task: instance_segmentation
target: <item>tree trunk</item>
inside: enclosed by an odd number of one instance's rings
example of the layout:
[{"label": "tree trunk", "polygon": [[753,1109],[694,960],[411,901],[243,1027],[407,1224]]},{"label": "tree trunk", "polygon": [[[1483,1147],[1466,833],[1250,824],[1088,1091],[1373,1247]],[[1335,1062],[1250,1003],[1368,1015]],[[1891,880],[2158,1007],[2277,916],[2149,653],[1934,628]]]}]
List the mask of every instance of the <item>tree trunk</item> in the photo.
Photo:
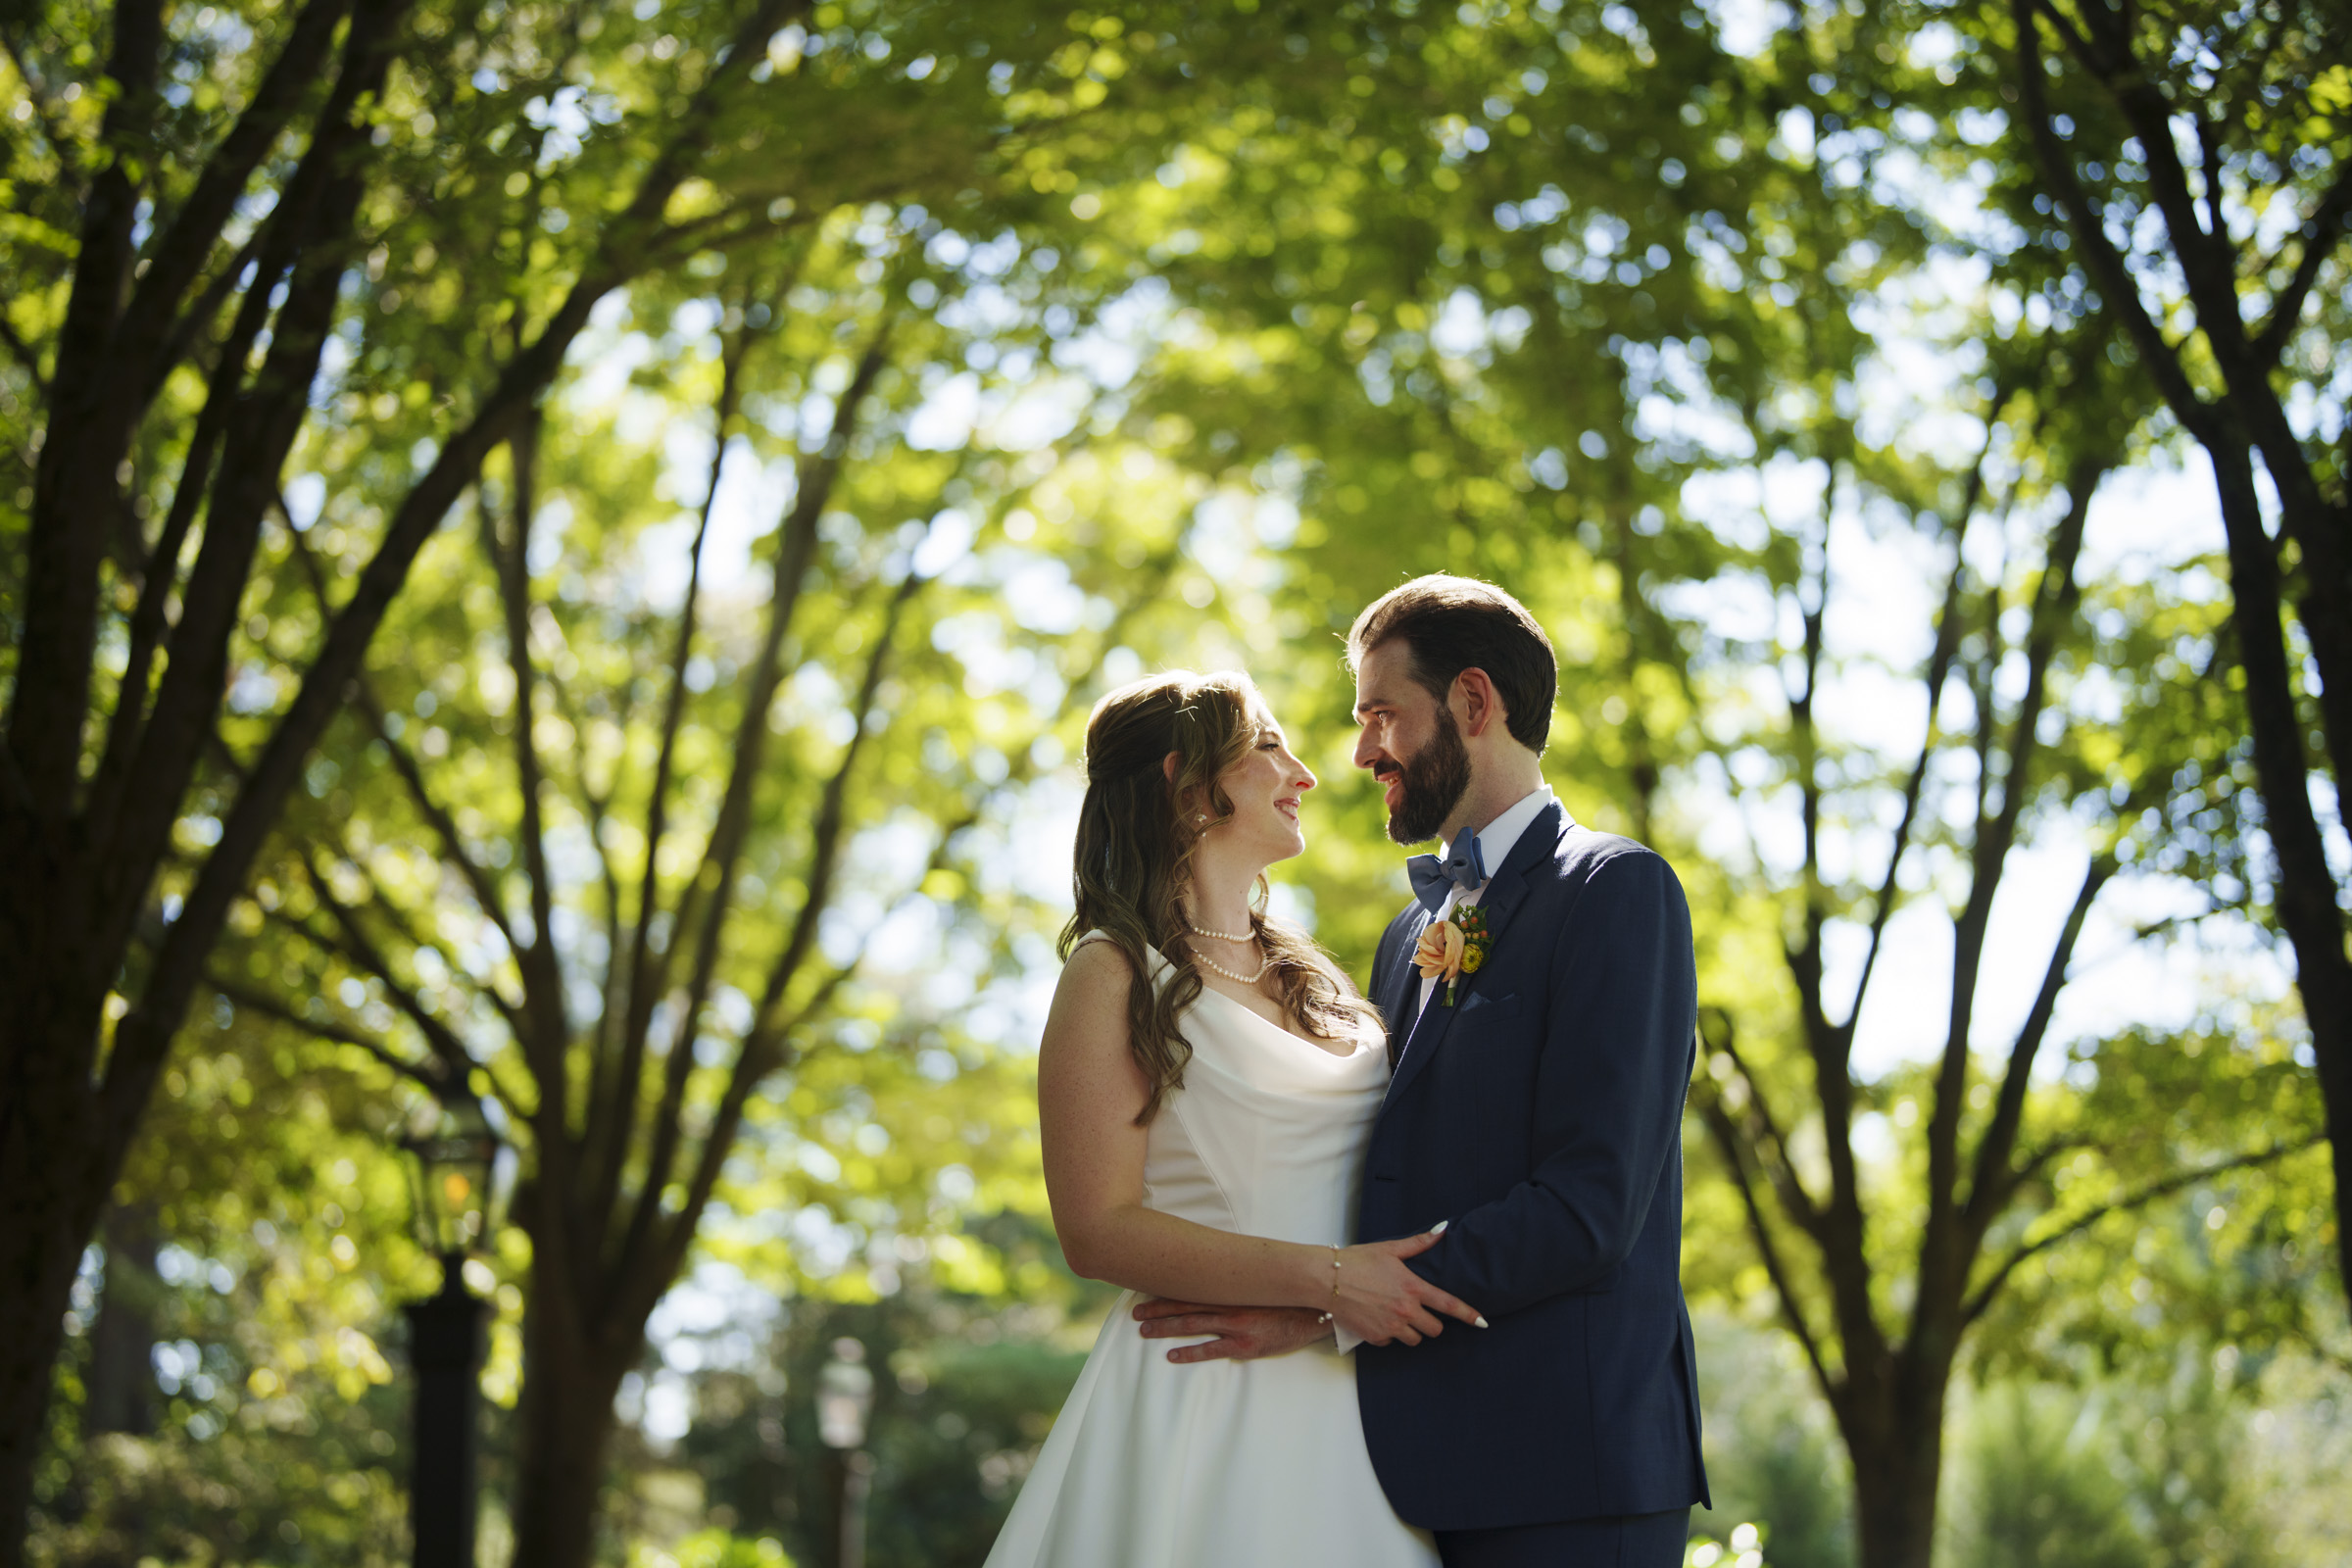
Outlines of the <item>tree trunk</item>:
[{"label": "tree trunk", "polygon": [[[2352,1301],[2352,961],[2346,958],[2344,917],[2310,791],[2311,765],[2281,624],[2283,607],[2277,550],[2263,525],[2250,446],[2226,412],[2210,415],[2197,432],[2213,463],[2228,545],[2237,660],[2246,680],[2245,700],[2276,881],[2274,907],[2295,953],[2298,990],[2312,1037],[2331,1152],[2336,1205],[2339,1278]],[[2332,526],[2330,516],[2283,517],[2288,535]]]},{"label": "tree trunk", "polygon": [[1894,1401],[1910,1407],[1881,1412],[1864,1422],[1867,1430],[1857,1431],[1847,1422],[1847,1448],[1853,1464],[1859,1568],[1931,1568],[1937,1513],[1943,1433],[1944,1384],[1939,1378],[1922,1399]]},{"label": "tree trunk", "polygon": [[88,1089],[107,987],[70,938],[88,909],[78,835],[21,814],[0,841],[8,890],[0,902],[0,1568],[21,1568],[36,1465],[49,1434],[54,1366],[65,1337],[65,1317],[85,1244],[95,1231],[119,1165],[119,1146],[103,1126],[100,1102]]},{"label": "tree trunk", "polygon": [[583,1323],[568,1281],[535,1260],[525,1323],[523,1397],[518,1416],[518,1473],[513,1501],[514,1568],[591,1568],[610,1443],[615,1427],[614,1401],[621,1378],[642,1353],[643,1328],[630,1337],[627,1354],[615,1354]]},{"label": "tree trunk", "polygon": [[[7,1063],[6,1096],[0,1102],[0,1568],[22,1568],[36,1464],[47,1439],[54,1367],[65,1337],[64,1322],[84,1246],[98,1222],[115,1169],[108,1143],[84,1112],[89,1096],[45,1092],[47,1080],[86,1070],[87,1041],[95,1032],[98,1007],[66,1007],[50,987],[28,988],[12,996],[0,1026],[0,1060]],[[70,1113],[36,1119],[27,1113],[36,1105]],[[29,964],[18,976],[20,986],[34,970]]]}]

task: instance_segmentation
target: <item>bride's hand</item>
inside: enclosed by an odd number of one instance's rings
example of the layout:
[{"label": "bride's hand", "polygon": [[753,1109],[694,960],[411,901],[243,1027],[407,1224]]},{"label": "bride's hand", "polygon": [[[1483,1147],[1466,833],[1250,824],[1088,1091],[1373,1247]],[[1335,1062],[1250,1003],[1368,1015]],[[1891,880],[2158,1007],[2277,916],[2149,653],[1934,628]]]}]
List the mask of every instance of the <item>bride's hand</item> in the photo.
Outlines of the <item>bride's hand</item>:
[{"label": "bride's hand", "polygon": [[1477,1310],[1408,1269],[1403,1261],[1437,1245],[1443,1228],[1391,1241],[1352,1246],[1340,1250],[1334,1298],[1329,1309],[1340,1324],[1368,1344],[1385,1345],[1396,1340],[1413,1346],[1442,1332],[1441,1314],[1483,1329],[1487,1323]]}]

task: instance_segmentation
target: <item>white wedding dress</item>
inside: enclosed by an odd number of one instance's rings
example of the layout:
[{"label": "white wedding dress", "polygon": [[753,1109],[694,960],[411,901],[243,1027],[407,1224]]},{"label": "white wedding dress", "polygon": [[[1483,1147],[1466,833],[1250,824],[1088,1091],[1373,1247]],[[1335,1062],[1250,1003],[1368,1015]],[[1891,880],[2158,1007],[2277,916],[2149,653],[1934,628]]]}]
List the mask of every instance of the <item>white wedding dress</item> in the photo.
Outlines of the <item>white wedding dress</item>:
[{"label": "white wedding dress", "polygon": [[[1127,1291],[1117,1300],[986,1562],[992,1568],[1436,1568],[1432,1540],[1398,1520],[1373,1473],[1362,1435],[1351,1362],[1328,1342],[1261,1360],[1171,1364],[1165,1351],[1184,1341],[1145,1341],[1129,1312],[1139,1296]],[[1206,988],[1181,1020],[1193,1053],[1183,1087],[1167,1096],[1148,1132],[1146,1173],[1148,1206],[1222,1230],[1317,1245],[1347,1243],[1367,1140],[1388,1080],[1385,1050],[1376,1030],[1340,1056],[1268,1022],[1239,1002]],[[1166,974],[1165,961],[1153,953],[1154,983]]]}]

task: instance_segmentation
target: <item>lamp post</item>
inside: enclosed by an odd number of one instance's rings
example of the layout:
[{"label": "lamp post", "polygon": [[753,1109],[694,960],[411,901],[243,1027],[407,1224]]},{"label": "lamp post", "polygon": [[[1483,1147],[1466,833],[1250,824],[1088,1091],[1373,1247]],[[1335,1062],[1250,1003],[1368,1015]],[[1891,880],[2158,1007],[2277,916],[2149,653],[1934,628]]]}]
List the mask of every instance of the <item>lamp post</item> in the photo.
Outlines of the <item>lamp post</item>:
[{"label": "lamp post", "polygon": [[835,1568],[863,1568],[865,1551],[865,1506],[871,1484],[872,1460],[863,1449],[874,1392],[873,1372],[865,1365],[866,1351],[861,1342],[846,1336],[833,1342],[832,1354],[820,1371],[816,1396],[820,1441],[836,1451],[840,1472],[838,1494],[838,1544]]},{"label": "lamp post", "polygon": [[503,1147],[477,1101],[467,1098],[447,1102],[435,1124],[401,1141],[411,1159],[415,1221],[419,1244],[440,1258],[444,1276],[437,1296],[405,1306],[416,1382],[413,1412],[412,1538],[415,1568],[473,1568],[475,1560],[475,1462],[479,1370],[484,1352],[487,1306],[464,1282],[466,1256],[486,1239],[491,1228],[493,1184]]}]

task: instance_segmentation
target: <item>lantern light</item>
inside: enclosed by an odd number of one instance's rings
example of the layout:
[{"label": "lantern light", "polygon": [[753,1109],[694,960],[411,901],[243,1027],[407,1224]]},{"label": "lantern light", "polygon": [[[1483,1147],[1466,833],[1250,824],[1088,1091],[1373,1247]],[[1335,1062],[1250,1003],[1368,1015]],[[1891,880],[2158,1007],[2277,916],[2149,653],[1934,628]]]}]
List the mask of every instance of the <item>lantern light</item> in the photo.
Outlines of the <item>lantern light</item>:
[{"label": "lantern light", "polygon": [[446,1101],[400,1142],[409,1154],[414,1222],[419,1246],[443,1260],[458,1259],[484,1248],[499,1218],[497,1211],[512,1170],[513,1152],[492,1122],[492,1111],[471,1096]]}]

